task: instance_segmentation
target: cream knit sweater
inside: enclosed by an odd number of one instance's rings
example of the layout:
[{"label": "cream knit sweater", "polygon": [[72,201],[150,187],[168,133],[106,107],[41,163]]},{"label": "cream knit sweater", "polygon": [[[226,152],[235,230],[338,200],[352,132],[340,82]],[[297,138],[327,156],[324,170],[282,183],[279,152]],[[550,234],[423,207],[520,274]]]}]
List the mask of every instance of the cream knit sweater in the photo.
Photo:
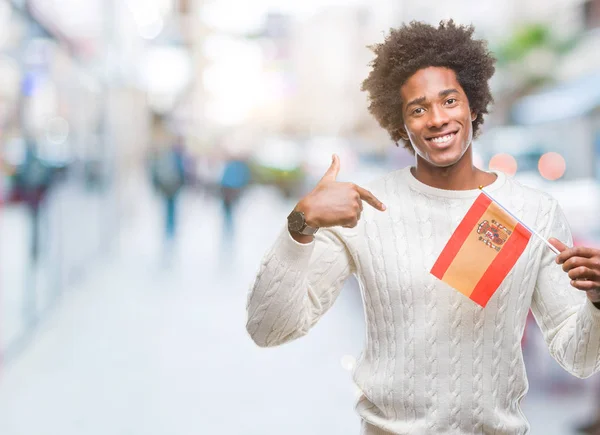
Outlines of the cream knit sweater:
[{"label": "cream knit sweater", "polygon": [[[366,320],[366,346],[356,366],[354,380],[363,393],[355,408],[363,420],[363,434],[527,434],[530,428],[519,406],[528,388],[521,348],[521,341],[528,311],[532,310],[552,355],[567,371],[578,377],[587,377],[599,370],[600,362],[600,311],[589,302],[584,292],[571,288],[568,276],[555,261],[555,255],[534,236],[525,251],[484,309],[428,273],[437,257],[478,194],[478,190],[450,191],[433,188],[416,180],[407,167],[389,174],[367,187],[387,206],[387,211],[381,212],[366,206],[358,227],[322,229],[312,243],[303,245],[294,241],[285,228],[264,259],[248,298],[248,332],[259,346],[275,346],[305,335],[333,304],[346,278],[355,273],[361,288]],[[571,246],[572,241],[567,222],[557,202],[548,195],[522,185],[498,172],[498,178],[487,190],[512,212],[547,238],[554,236]]]}]

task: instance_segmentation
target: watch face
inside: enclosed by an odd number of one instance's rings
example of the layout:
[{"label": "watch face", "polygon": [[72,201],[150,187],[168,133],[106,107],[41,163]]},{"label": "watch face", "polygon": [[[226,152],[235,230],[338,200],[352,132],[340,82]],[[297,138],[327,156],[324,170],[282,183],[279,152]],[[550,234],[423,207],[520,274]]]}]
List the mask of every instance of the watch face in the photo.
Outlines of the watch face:
[{"label": "watch face", "polygon": [[288,218],[288,226],[291,231],[297,231],[295,232],[301,231],[304,225],[304,216],[299,212],[292,212]]}]

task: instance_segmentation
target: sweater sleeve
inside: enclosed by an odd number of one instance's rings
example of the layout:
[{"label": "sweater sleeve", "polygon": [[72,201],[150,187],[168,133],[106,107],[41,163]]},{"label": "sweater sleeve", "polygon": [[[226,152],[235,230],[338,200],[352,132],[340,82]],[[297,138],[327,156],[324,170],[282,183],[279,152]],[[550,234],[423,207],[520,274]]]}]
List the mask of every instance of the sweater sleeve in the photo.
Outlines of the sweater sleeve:
[{"label": "sweater sleeve", "polygon": [[353,259],[339,233],[331,229],[321,229],[310,244],[301,244],[296,242],[285,227],[271,249],[264,257],[259,271],[248,296],[247,309],[247,330],[255,343],[262,347],[279,345],[305,335],[334,303],[347,277],[355,271]]},{"label": "sweater sleeve", "polygon": [[[589,300],[584,292],[571,286],[569,276],[555,260],[557,256],[551,250],[544,248],[531,307],[536,321],[540,328],[553,358],[568,372],[580,378],[586,378],[597,372],[600,367],[600,311]],[[545,238],[555,237],[570,247],[573,243],[570,229],[560,206],[554,201],[550,226]]]}]

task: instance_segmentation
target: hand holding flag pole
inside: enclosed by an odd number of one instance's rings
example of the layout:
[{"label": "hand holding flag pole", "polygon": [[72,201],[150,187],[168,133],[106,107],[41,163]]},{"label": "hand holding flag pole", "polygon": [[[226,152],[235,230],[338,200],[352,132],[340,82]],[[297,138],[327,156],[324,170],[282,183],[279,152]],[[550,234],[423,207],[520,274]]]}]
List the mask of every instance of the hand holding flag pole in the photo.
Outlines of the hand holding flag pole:
[{"label": "hand holding flag pole", "polygon": [[431,269],[431,274],[484,308],[524,251],[532,235],[541,239],[551,251],[557,254],[556,261],[568,275],[574,288],[584,291],[591,302],[600,310],[600,249],[578,246],[570,248],[553,238],[554,245],[523,223],[479,186],[481,193],[469,209],[453,233]]},{"label": "hand holding flag pole", "polygon": [[477,197],[453,233],[431,269],[431,274],[484,308],[487,303],[516,263],[526,248],[533,233],[487,195],[482,192]]},{"label": "hand holding flag pole", "polygon": [[528,226],[515,216],[507,209],[503,206],[488,193],[484,189],[480,184],[479,188],[483,194],[485,194],[489,199],[495,203],[514,219],[518,222],[529,231],[543,241],[556,255],[560,255],[560,251],[555,247],[547,240],[543,237],[537,232]]}]

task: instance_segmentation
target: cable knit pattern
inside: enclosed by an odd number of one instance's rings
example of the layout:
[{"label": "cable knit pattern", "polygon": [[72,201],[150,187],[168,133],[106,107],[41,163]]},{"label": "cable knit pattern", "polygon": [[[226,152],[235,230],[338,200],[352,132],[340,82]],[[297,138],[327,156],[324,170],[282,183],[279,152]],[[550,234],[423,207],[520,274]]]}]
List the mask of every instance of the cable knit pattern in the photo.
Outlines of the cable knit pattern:
[{"label": "cable knit pattern", "polygon": [[[461,306],[464,301],[464,297],[460,294],[456,292],[450,294],[450,312],[449,316],[450,322],[450,347],[449,351],[450,359],[450,390],[451,394],[450,405],[450,416],[449,414],[451,433],[457,433],[461,424],[459,416],[462,407],[461,398],[461,373],[462,369],[461,352],[461,327],[463,314],[461,311]],[[452,223],[452,229],[455,229],[459,224],[463,214],[456,209],[460,205],[458,201],[450,201],[449,204]]]},{"label": "cable knit pattern", "polygon": [[[389,322],[388,327],[390,334],[388,338],[388,358],[390,366],[386,371],[388,378],[386,384],[388,389],[386,398],[390,408],[389,415],[396,419],[398,418],[398,414],[395,409],[394,404],[394,389],[396,356],[397,345],[396,340],[396,331],[394,321],[393,307],[389,288],[390,288],[389,282],[388,285],[385,289],[386,302],[385,306],[386,318]],[[392,188],[389,177],[386,177],[385,190],[388,195]],[[397,267],[397,263],[391,263],[386,266],[389,267]],[[398,241],[396,237],[394,239],[394,247],[398,247]],[[380,228],[380,240],[383,235]],[[405,246],[406,242],[401,244]]]},{"label": "cable knit pattern", "polygon": [[482,371],[483,367],[483,353],[484,349],[483,345],[484,339],[484,314],[483,310],[476,309],[473,313],[474,341],[473,342],[473,400],[474,404],[472,425],[474,434],[482,434],[483,432],[483,382],[483,376]]},{"label": "cable knit pattern", "polygon": [[[425,297],[425,302],[428,315],[426,324],[427,330],[427,344],[426,348],[427,364],[427,391],[435,391],[438,373],[437,348],[437,306],[438,294],[436,294],[435,280],[427,280],[424,285]],[[434,232],[435,230],[429,217],[429,211],[436,205],[429,196],[424,195],[424,200],[418,202],[416,209],[420,236],[421,240],[431,239],[435,237]],[[436,431],[437,423],[437,411],[436,396],[431,396],[428,404],[427,427],[427,433],[433,433]],[[425,254],[424,259],[434,258],[433,242],[423,243],[423,249]],[[422,268],[427,268],[428,264],[424,264]]]},{"label": "cable knit pattern", "polygon": [[[388,324],[382,298],[386,291],[384,282],[385,274],[375,274],[375,283],[378,289],[382,289],[378,293],[374,294],[373,308],[380,314],[376,319],[377,324],[375,329],[377,332],[373,345],[374,353],[374,357],[371,376],[380,378],[385,375],[385,371],[386,367],[381,367],[381,362],[382,342],[385,347],[388,336]],[[384,270],[384,262],[383,255],[381,251],[381,244],[375,242],[380,239],[376,223],[372,221],[365,224],[365,232],[368,242],[372,270]],[[378,382],[379,389],[372,397],[376,398],[376,404],[384,412],[386,412],[385,399],[385,392],[386,384],[382,381]],[[382,362],[385,366],[386,361]],[[381,333],[381,339],[378,337]]]},{"label": "cable knit pattern", "polygon": [[[409,258],[408,246],[409,244],[406,231],[394,231],[393,234],[394,247],[397,253],[396,258],[396,266],[398,274],[398,285],[400,292],[400,300],[403,306],[407,306],[408,296],[401,288],[401,282],[404,281],[410,282],[411,278],[410,269],[407,261],[402,261]],[[391,197],[400,197],[407,194],[404,192],[399,192],[400,188],[408,189],[392,177],[386,177],[386,189],[391,192]],[[389,214],[390,222],[388,227],[396,227],[404,225],[405,219],[402,214],[405,210],[401,208],[391,209]],[[402,410],[395,409],[395,416],[397,421],[399,415],[406,419],[410,414],[412,404],[407,400],[402,400]],[[401,325],[398,326],[403,330],[408,323],[407,317],[411,314],[409,310],[401,310],[399,318]],[[397,393],[407,397],[406,389],[404,386],[404,376],[402,376],[402,385]],[[402,334],[404,338],[404,331]]]},{"label": "cable knit pattern", "polygon": [[[261,285],[261,279],[264,275],[266,278],[270,278],[266,288],[269,289],[254,309],[252,313],[249,317],[249,321],[247,326],[248,332],[252,335],[256,334],[257,330],[265,316],[275,293],[277,292],[286,272],[285,266],[273,258],[272,260],[273,266],[273,273],[269,275],[262,274],[257,280],[256,286]],[[250,298],[250,302],[249,306],[252,306],[253,298]]]},{"label": "cable knit pattern", "polygon": [[450,422],[453,433],[457,431],[461,423],[459,418],[459,414],[461,407],[461,391],[460,378],[463,362],[461,359],[461,335],[460,330],[462,322],[461,304],[460,295],[457,294],[452,296],[451,311],[450,315],[452,319],[451,325],[450,360],[450,378],[451,404]]},{"label": "cable knit pattern", "polygon": [[[526,293],[520,292],[517,296],[517,302],[513,314],[512,325],[513,329],[511,339],[512,346],[508,385],[509,392],[505,399],[505,406],[513,412],[519,412],[519,401],[521,397],[517,394],[517,389],[522,390],[524,394],[526,388],[522,383],[518,382],[518,378],[523,376],[522,370],[523,364],[521,349],[522,336],[528,310],[528,304],[525,303]],[[527,287],[530,286],[530,280],[524,276],[528,270],[534,269],[534,260],[537,255],[530,255],[527,260],[525,268],[511,271],[512,275],[511,278]],[[524,189],[513,189],[513,194],[512,201],[516,215],[521,216],[525,219],[526,215],[524,211],[525,204]],[[535,210],[538,217],[537,221],[542,225],[543,220],[540,220],[538,210],[541,205],[535,203],[530,205],[530,209]],[[535,246],[539,245],[541,241],[535,240],[531,244],[530,249],[534,252],[536,252]],[[516,396],[519,400],[513,400]],[[534,277],[530,273],[529,277]],[[545,224],[547,227],[547,220]]]},{"label": "cable knit pattern", "polygon": [[[513,288],[514,274],[514,267],[504,281],[509,285],[503,286],[496,291],[497,303],[495,315],[494,344],[492,351],[493,358],[492,363],[492,376],[493,394],[495,401],[495,412],[497,416],[505,405],[502,398],[507,396],[500,388],[507,386],[506,379],[501,379],[502,373],[507,373],[506,368],[502,365],[502,361],[506,359],[506,354],[505,333],[511,333],[507,330],[507,316],[509,315],[508,308],[511,295],[508,290]],[[500,419],[497,423],[494,433],[499,434],[506,433],[506,429],[505,422]],[[509,192],[508,196],[513,200],[515,194],[514,190],[516,186],[508,184],[507,189]],[[518,213],[522,212],[521,201],[514,203],[511,201],[510,207],[520,207],[515,216],[523,216]],[[516,291],[513,296],[518,296]],[[498,198],[499,202],[502,199]]]},{"label": "cable knit pattern", "polygon": [[[294,241],[285,228],[264,258],[247,299],[247,331],[259,346],[276,346],[305,335],[333,304],[347,278],[354,273],[361,285],[366,317],[366,344],[354,372],[354,380],[363,392],[355,408],[363,420],[363,435],[390,434],[524,434],[529,432],[529,426],[520,409],[520,402],[527,389],[520,342],[530,307],[552,355],[569,372],[579,377],[588,377],[600,369],[600,311],[587,300],[585,293],[572,288],[568,276],[554,260],[556,256],[534,236],[522,255],[484,309],[431,275],[429,271],[454,230],[480,191],[445,191],[421,184],[406,167],[372,183],[368,188],[388,206],[383,214],[366,205],[359,225],[355,229],[332,228],[319,231],[314,242],[303,245]],[[486,189],[503,204],[545,237],[555,237],[568,244],[573,244],[568,225],[556,201],[546,194],[524,186],[500,173],[496,181]]]},{"label": "cable knit pattern", "polygon": [[[401,289],[402,303],[405,315],[405,323],[401,326],[404,333],[404,347],[403,352],[405,356],[405,370],[403,376],[405,383],[405,394],[406,398],[405,405],[407,419],[417,420],[414,401],[415,401],[414,391],[415,385],[415,345],[414,341],[415,327],[414,298],[412,286],[408,285]],[[406,217],[403,222],[405,235],[408,235],[410,229],[407,224]],[[409,267],[407,270],[409,283],[414,280],[412,271]],[[411,254],[407,243],[406,257],[410,259]]]}]

